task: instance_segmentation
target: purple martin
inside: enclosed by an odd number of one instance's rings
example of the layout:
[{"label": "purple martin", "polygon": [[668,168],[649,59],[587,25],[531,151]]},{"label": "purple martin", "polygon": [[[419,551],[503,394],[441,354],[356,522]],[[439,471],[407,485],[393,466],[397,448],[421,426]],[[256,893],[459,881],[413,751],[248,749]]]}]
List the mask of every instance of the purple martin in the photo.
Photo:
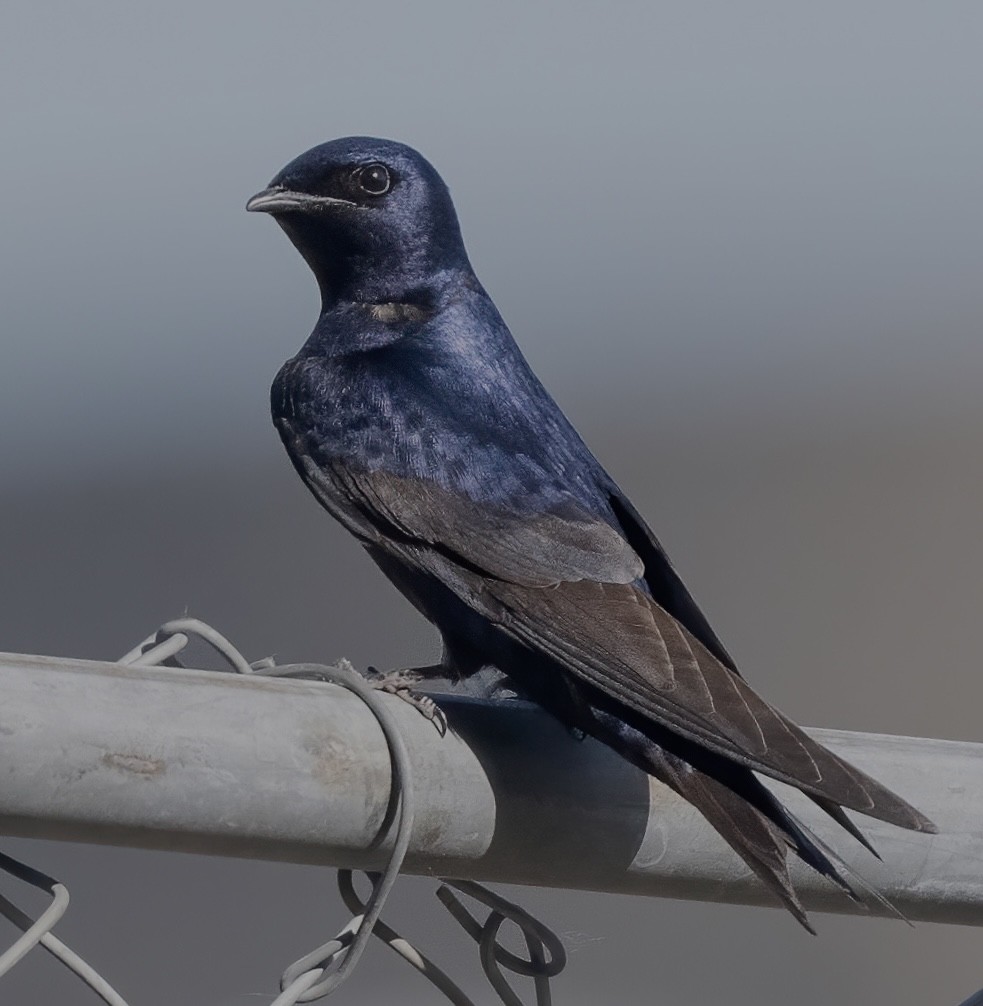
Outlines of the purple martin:
[{"label": "purple martin", "polygon": [[935,831],[930,821],[902,799],[816,742],[751,689],[688,592],[649,526],[594,456],[531,370],[470,265],[449,191],[435,169],[415,150],[392,141],[353,136],[319,145],[292,161],[246,207],[272,215],[313,270],[323,304],[308,342],[276,375],[271,394],[273,420],[294,466],[319,503],[353,534],[402,593],[441,633],[444,655],[434,674],[460,680],[492,666],[515,680],[517,691],[542,705],[572,729],[597,738],[689,800],[804,925],[809,925],[788,876],[787,850],[853,894],[845,868],[778,800],[755,773],[790,784],[809,796],[855,837],[868,844],[843,808],[917,831]]}]

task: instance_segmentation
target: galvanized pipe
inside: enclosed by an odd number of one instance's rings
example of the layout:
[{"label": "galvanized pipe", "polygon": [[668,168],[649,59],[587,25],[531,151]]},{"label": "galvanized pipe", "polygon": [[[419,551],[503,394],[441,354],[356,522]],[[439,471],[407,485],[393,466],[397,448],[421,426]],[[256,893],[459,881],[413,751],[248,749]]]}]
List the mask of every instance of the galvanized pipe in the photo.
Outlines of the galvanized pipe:
[{"label": "galvanized pipe", "polygon": [[[379,726],[359,699],[335,686],[314,682],[9,654],[0,657],[0,832],[8,835],[378,869],[386,859],[392,836],[379,834],[386,824],[390,787],[390,759]],[[396,698],[388,698],[405,734],[415,771],[418,810],[406,871],[450,877],[749,904],[773,904],[760,884],[692,807],[596,743],[577,741],[547,715],[524,703],[441,697],[451,728],[443,739],[428,721]],[[817,730],[813,735],[909,799],[940,826],[939,836],[919,835],[859,818],[884,860],[879,863],[796,793],[780,787],[789,804],[868,881],[910,919],[983,925],[983,744]],[[796,863],[793,878],[808,909],[844,913],[862,911],[821,878]]]}]

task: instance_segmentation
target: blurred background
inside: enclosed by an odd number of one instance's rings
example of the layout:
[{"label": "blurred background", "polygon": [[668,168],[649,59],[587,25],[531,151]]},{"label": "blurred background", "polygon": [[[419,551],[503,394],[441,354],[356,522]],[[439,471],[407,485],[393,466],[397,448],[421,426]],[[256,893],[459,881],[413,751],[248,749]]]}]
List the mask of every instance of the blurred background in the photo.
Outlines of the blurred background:
[{"label": "blurred background", "polygon": [[[475,267],[539,374],[654,527],[757,690],[803,724],[981,741],[978,625],[983,601],[983,281],[983,135],[981,115],[983,9],[968,2],[691,3],[366,2],[83,4],[9,2],[0,16],[0,299],[3,323],[0,415],[0,650],[111,659],[185,609],[210,621],[250,655],[395,666],[432,659],[436,637],[309,497],[289,466],[268,419],[267,388],[280,363],[302,344],[317,314],[316,289],[302,262],[270,219],[245,215],[243,205],[287,160],[323,139],[357,132],[398,138],[423,150],[451,185]],[[543,890],[511,892],[565,936],[572,960],[557,984],[558,1003],[595,1004],[958,1003],[983,983],[983,933],[951,927],[818,916],[819,939],[808,938],[783,912]],[[282,967],[333,933],[345,917],[328,870],[10,840],[3,847],[67,882],[74,901],[58,931],[139,1006],[234,1006],[271,1000]],[[390,916],[460,974],[476,973],[472,950],[432,900],[430,883],[405,879]],[[0,982],[0,1002],[66,1006],[97,1001],[39,950]],[[433,1003],[430,989],[375,947],[337,1002]]]}]

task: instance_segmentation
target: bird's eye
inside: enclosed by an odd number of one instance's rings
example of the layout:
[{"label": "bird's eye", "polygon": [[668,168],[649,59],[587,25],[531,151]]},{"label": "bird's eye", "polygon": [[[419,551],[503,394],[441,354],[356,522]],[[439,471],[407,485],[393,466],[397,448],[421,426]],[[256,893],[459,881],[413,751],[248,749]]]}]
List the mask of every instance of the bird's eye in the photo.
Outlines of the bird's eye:
[{"label": "bird's eye", "polygon": [[392,183],[390,173],[384,165],[377,163],[373,163],[358,169],[355,174],[355,180],[360,189],[365,193],[374,196],[380,196],[385,194],[390,190]]}]

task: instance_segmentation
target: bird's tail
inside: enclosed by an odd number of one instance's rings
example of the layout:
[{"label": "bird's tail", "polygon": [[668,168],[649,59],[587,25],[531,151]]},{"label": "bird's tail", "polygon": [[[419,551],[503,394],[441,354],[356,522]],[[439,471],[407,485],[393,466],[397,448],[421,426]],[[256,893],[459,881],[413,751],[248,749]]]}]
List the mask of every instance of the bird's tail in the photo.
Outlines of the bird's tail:
[{"label": "bird's tail", "polygon": [[790,847],[808,864],[838,884],[851,898],[857,895],[831,861],[756,778],[748,771],[752,786],[760,788],[762,792],[754,803],[714,778],[667,754],[660,765],[653,765],[651,771],[697,808],[757,876],[781,901],[801,924],[811,933],[815,932],[792,884],[788,870],[787,853]]},{"label": "bird's tail", "polygon": [[[865,905],[874,901],[903,918],[886,899],[867,884],[824,843],[792,815],[752,771],[719,756],[702,754],[699,768],[621,722],[616,742],[611,736],[604,739],[640,767],[663,782],[697,808],[754,873],[810,933],[815,933],[791,881],[788,865],[789,849],[816,871],[829,879],[857,904]],[[870,845],[838,805],[824,801],[819,804],[869,849]]]},{"label": "bird's tail", "polygon": [[[815,932],[795,891],[789,873],[787,856],[789,848],[809,866],[838,886],[852,900],[863,907],[875,902],[903,921],[908,921],[886,898],[865,881],[823,842],[789,812],[771,792],[748,770],[745,791],[739,793],[710,776],[687,765],[677,780],[679,794],[695,805],[713,827],[810,933]],[[876,855],[866,838],[860,834],[859,840]],[[856,836],[859,830],[850,822],[849,832]]]}]

